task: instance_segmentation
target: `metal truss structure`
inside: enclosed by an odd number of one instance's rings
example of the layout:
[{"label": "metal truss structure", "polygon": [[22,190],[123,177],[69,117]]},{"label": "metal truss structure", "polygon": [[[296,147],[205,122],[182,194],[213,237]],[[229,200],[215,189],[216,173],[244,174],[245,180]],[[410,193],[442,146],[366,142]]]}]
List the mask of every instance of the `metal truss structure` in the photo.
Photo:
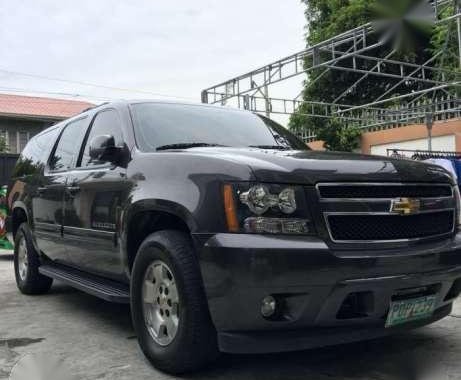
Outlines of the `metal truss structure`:
[{"label": "metal truss structure", "polygon": [[[442,61],[445,51],[438,51],[432,58],[420,65],[393,59],[396,50],[389,47],[394,36],[385,23],[368,23],[257,69],[206,89],[202,93],[202,103],[227,105],[266,114],[281,114],[290,115],[298,111],[301,105],[305,115],[323,118],[338,118],[355,124],[366,130],[389,128],[424,121],[429,112],[435,120],[461,117],[461,70],[453,72],[436,66],[435,62]],[[308,75],[307,87],[313,84],[331,70],[336,70],[353,73],[359,77],[356,82],[330,103],[300,100],[302,93],[289,99],[282,97],[272,97],[273,88],[278,84],[303,75]],[[459,46],[459,60],[461,68],[461,0],[431,0],[428,5],[432,8],[432,23],[437,24],[448,23],[447,40],[451,33],[456,33]],[[359,85],[371,77],[378,77],[387,82],[387,90],[366,104],[344,105],[341,101]],[[305,131],[304,138],[311,141],[315,136],[309,131]],[[410,85],[418,84],[418,90],[409,90]],[[447,9],[453,9],[452,14],[446,17]],[[378,56],[377,51],[388,52],[383,56]]]}]

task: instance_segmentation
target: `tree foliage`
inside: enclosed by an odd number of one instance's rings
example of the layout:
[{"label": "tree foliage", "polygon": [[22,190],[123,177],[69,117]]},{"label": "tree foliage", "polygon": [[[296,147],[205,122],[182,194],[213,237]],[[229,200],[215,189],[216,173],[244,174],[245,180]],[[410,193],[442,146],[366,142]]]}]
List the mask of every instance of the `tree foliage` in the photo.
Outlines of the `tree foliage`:
[{"label": "tree foliage", "polygon": [[[306,35],[307,46],[311,46],[344,32],[380,18],[386,18],[396,20],[421,0],[302,0],[306,7],[305,15],[307,20]],[[393,49],[397,50],[391,58],[421,64],[446,45],[447,23],[433,28],[424,27],[403,20],[394,26],[398,28],[399,41],[395,40],[366,54],[385,57]],[[357,128],[353,125],[323,117],[314,117],[305,115],[312,112],[312,105],[302,105],[291,118],[289,128],[298,134],[304,130],[312,130],[317,136],[329,139],[326,144],[329,149],[341,147],[345,150],[352,150],[358,139],[345,139],[353,145],[347,146],[336,142],[341,140],[341,136],[355,136]],[[353,85],[363,74],[320,68],[309,71],[303,92],[303,100],[331,103]],[[394,82],[375,76],[369,76],[344,96],[338,103],[354,105],[366,104],[386,91]],[[440,61],[441,57],[436,62],[445,68],[453,70],[457,67],[456,59],[452,58]],[[405,93],[421,89],[421,84],[409,81],[400,88]],[[368,61],[357,59],[358,68],[371,69],[372,65]],[[449,41],[447,48],[457,52],[455,33],[451,32],[453,41]],[[341,64],[352,67],[352,60],[344,60]],[[309,58],[305,63],[306,68],[313,66]],[[319,107],[316,113],[320,115],[326,111]],[[340,134],[337,138],[332,131]],[[395,70],[400,70],[396,65]],[[348,127],[352,132],[348,132]]]},{"label": "tree foliage", "polygon": [[317,132],[317,138],[324,141],[325,143],[324,147],[328,150],[337,151],[350,152],[359,148],[361,132],[359,128],[355,126],[345,126],[341,120],[335,119],[329,119],[325,126]]},{"label": "tree foliage", "polygon": [[[455,22],[451,22],[447,24],[440,24],[435,26],[431,38],[430,50],[434,56],[441,52],[435,59],[435,65],[439,67],[454,73],[459,73],[461,69],[459,66],[459,58],[457,34],[457,27]],[[443,12],[442,17],[447,17],[453,14],[453,5],[446,8]],[[457,75],[448,73],[445,80],[455,80],[454,76]]]},{"label": "tree foliage", "polygon": [[7,143],[6,138],[4,136],[0,136],[0,153],[8,153],[9,151],[9,147]]}]

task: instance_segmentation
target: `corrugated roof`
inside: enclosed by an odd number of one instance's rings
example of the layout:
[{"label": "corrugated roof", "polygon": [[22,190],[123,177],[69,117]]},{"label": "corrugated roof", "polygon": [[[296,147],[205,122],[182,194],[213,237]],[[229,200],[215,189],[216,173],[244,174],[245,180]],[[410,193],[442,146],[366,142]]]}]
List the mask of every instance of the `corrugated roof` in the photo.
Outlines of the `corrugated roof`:
[{"label": "corrugated roof", "polygon": [[61,119],[66,119],[79,113],[86,109],[94,106],[94,104],[88,102],[60,99],[40,97],[24,96],[5,94],[0,94],[0,115],[34,117],[40,118]]}]

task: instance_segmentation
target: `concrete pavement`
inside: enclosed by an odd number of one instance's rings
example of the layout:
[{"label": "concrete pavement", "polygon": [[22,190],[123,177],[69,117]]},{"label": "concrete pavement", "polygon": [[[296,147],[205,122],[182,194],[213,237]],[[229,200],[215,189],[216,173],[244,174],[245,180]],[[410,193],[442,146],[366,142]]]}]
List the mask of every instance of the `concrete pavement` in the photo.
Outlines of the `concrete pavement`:
[{"label": "concrete pavement", "polygon": [[[8,379],[11,369],[21,356],[31,353],[42,353],[60,358],[77,379],[144,380],[171,379],[172,377],[158,372],[145,361],[137,345],[130,319],[129,306],[111,304],[55,282],[50,293],[43,296],[24,296],[19,293],[14,282],[12,255],[0,254],[0,379]],[[449,317],[433,325],[403,335],[367,342],[287,354],[267,355],[225,355],[210,368],[184,378],[201,379],[325,380],[348,379],[408,379],[416,372],[417,379],[461,379],[461,301],[457,302],[454,313],[457,317]]]}]

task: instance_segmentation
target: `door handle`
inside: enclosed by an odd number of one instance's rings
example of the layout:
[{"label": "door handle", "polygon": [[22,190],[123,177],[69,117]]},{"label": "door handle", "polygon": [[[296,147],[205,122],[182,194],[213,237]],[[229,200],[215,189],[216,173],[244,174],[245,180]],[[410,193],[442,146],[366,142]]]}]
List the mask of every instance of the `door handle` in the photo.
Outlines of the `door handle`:
[{"label": "door handle", "polygon": [[78,186],[71,186],[67,187],[67,189],[68,190],[70,194],[75,194],[79,192],[80,191],[80,187]]}]

